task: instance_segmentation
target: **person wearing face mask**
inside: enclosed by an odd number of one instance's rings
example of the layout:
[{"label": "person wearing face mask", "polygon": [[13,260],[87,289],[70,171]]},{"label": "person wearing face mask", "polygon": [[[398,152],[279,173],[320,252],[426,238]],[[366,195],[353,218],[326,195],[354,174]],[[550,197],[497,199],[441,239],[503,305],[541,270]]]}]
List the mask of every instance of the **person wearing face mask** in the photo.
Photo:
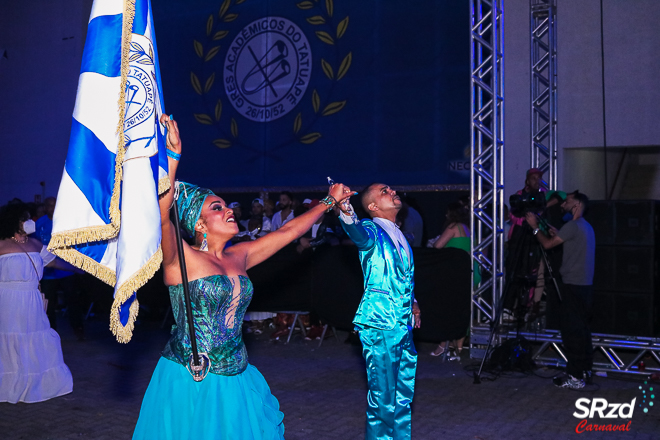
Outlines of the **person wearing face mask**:
[{"label": "person wearing face mask", "polygon": [[581,389],[591,382],[592,374],[593,352],[590,325],[593,296],[593,282],[595,255],[595,235],[592,227],[583,217],[588,205],[588,197],[578,191],[566,195],[566,199],[561,205],[569,220],[559,231],[552,227],[546,232],[540,230],[537,216],[531,213],[526,214],[526,220],[534,230],[534,234],[545,249],[550,249],[563,244],[562,264],[560,270],[559,288],[562,300],[559,305],[560,329],[567,359],[566,376],[553,378],[553,383],[558,387],[574,389]]},{"label": "person wearing face mask", "polygon": [[50,326],[44,307],[44,299],[38,287],[43,274],[44,266],[66,270],[77,271],[74,267],[52,255],[39,240],[27,236],[35,232],[35,222],[29,218],[28,207],[20,202],[0,208],[0,402],[16,403],[21,402],[30,403],[39,402],[70,393],[72,389],[72,375],[63,360],[60,338]]}]

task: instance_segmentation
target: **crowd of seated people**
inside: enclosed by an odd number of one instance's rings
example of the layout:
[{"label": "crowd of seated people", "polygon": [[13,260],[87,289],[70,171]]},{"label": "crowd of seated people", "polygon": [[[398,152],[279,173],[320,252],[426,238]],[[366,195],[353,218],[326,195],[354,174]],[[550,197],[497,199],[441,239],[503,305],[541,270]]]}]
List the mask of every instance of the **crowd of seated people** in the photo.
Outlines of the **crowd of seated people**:
[{"label": "crowd of seated people", "polygon": [[[239,202],[232,202],[228,206],[234,210],[234,214],[239,224],[239,232],[231,243],[255,239],[278,229],[292,219],[302,214],[320,203],[319,199],[312,196],[299,197],[287,191],[283,191],[275,198],[270,198],[268,193],[263,192],[253,199],[248,216],[247,207],[244,209]],[[339,220],[340,210],[335,207],[318,220],[306,234],[294,243],[298,253],[302,255],[309,254],[326,246],[353,245],[343,229]],[[249,311],[244,320],[249,323],[248,332],[259,334],[271,328],[271,338],[277,340],[288,335],[290,326],[298,323],[292,323],[293,316],[277,316],[271,312]],[[420,209],[413,207],[415,201],[403,196],[404,207],[397,218],[397,223],[412,247],[422,247],[424,235],[424,226]],[[318,339],[323,331],[317,316],[304,316],[307,333],[306,339]],[[362,207],[358,201],[352,204],[361,218],[366,216],[360,214]],[[325,337],[332,336],[329,332]]]},{"label": "crowd of seated people", "polygon": [[[239,229],[238,233],[228,245],[255,239],[278,229],[292,219],[321,203],[313,194],[295,194],[285,191],[274,197],[265,192],[257,193],[249,204],[233,200],[228,205],[233,211]],[[296,251],[302,256],[309,255],[326,247],[343,245],[352,246],[352,242],[345,233],[339,220],[339,210],[335,207],[318,220],[306,234],[294,243]],[[397,218],[397,223],[412,247],[421,247],[426,240],[424,232],[423,211],[413,200],[402,194],[404,205]],[[246,316],[245,321],[250,324],[248,331],[258,334],[270,329],[272,338],[277,339],[287,335],[292,317],[277,317],[271,312],[250,311]],[[320,337],[322,328],[317,318],[312,315],[306,325],[308,327],[307,338],[315,339]],[[37,220],[45,215],[45,206],[42,202],[28,204],[31,217]],[[366,217],[360,214],[362,207],[358,200],[354,200],[353,205],[359,217]],[[53,303],[58,304],[56,299]]]}]

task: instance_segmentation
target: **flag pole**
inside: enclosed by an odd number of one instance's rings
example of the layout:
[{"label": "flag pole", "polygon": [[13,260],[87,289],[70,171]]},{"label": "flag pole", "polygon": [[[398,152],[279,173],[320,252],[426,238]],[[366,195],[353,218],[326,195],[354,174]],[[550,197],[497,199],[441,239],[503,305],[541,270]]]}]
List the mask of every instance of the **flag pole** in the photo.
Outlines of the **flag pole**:
[{"label": "flag pole", "polygon": [[210,360],[207,353],[199,353],[197,345],[197,340],[195,332],[192,309],[186,265],[183,248],[183,243],[180,230],[178,206],[177,207],[178,192],[173,189],[174,193],[174,201],[173,205],[174,213],[174,223],[176,238],[184,295],[184,301],[186,312],[191,345],[192,355],[188,365],[186,367],[196,382],[202,381],[208,373],[210,365]]}]

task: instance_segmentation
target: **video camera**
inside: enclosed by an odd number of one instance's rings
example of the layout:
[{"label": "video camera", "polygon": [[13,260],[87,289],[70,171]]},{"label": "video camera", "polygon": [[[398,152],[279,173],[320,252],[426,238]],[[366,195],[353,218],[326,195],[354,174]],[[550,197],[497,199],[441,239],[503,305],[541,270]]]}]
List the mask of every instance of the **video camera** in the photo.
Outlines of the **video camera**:
[{"label": "video camera", "polygon": [[546,204],[545,193],[538,191],[533,192],[524,192],[521,194],[515,194],[511,195],[509,201],[511,214],[517,217],[524,217],[529,212],[537,214],[541,212],[545,209]]}]

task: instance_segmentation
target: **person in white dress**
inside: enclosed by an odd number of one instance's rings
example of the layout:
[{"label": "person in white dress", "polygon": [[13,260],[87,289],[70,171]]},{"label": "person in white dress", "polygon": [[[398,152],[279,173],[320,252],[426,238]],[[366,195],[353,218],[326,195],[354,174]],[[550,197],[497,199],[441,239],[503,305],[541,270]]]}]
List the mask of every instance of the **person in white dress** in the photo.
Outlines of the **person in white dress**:
[{"label": "person in white dress", "polygon": [[0,208],[0,402],[16,403],[21,402],[29,403],[40,402],[72,392],[72,375],[63,360],[60,337],[50,326],[44,307],[44,300],[38,286],[45,266],[66,270],[78,270],[51,254],[39,240],[27,236],[34,231],[34,222],[30,218],[25,204],[12,204]]}]

